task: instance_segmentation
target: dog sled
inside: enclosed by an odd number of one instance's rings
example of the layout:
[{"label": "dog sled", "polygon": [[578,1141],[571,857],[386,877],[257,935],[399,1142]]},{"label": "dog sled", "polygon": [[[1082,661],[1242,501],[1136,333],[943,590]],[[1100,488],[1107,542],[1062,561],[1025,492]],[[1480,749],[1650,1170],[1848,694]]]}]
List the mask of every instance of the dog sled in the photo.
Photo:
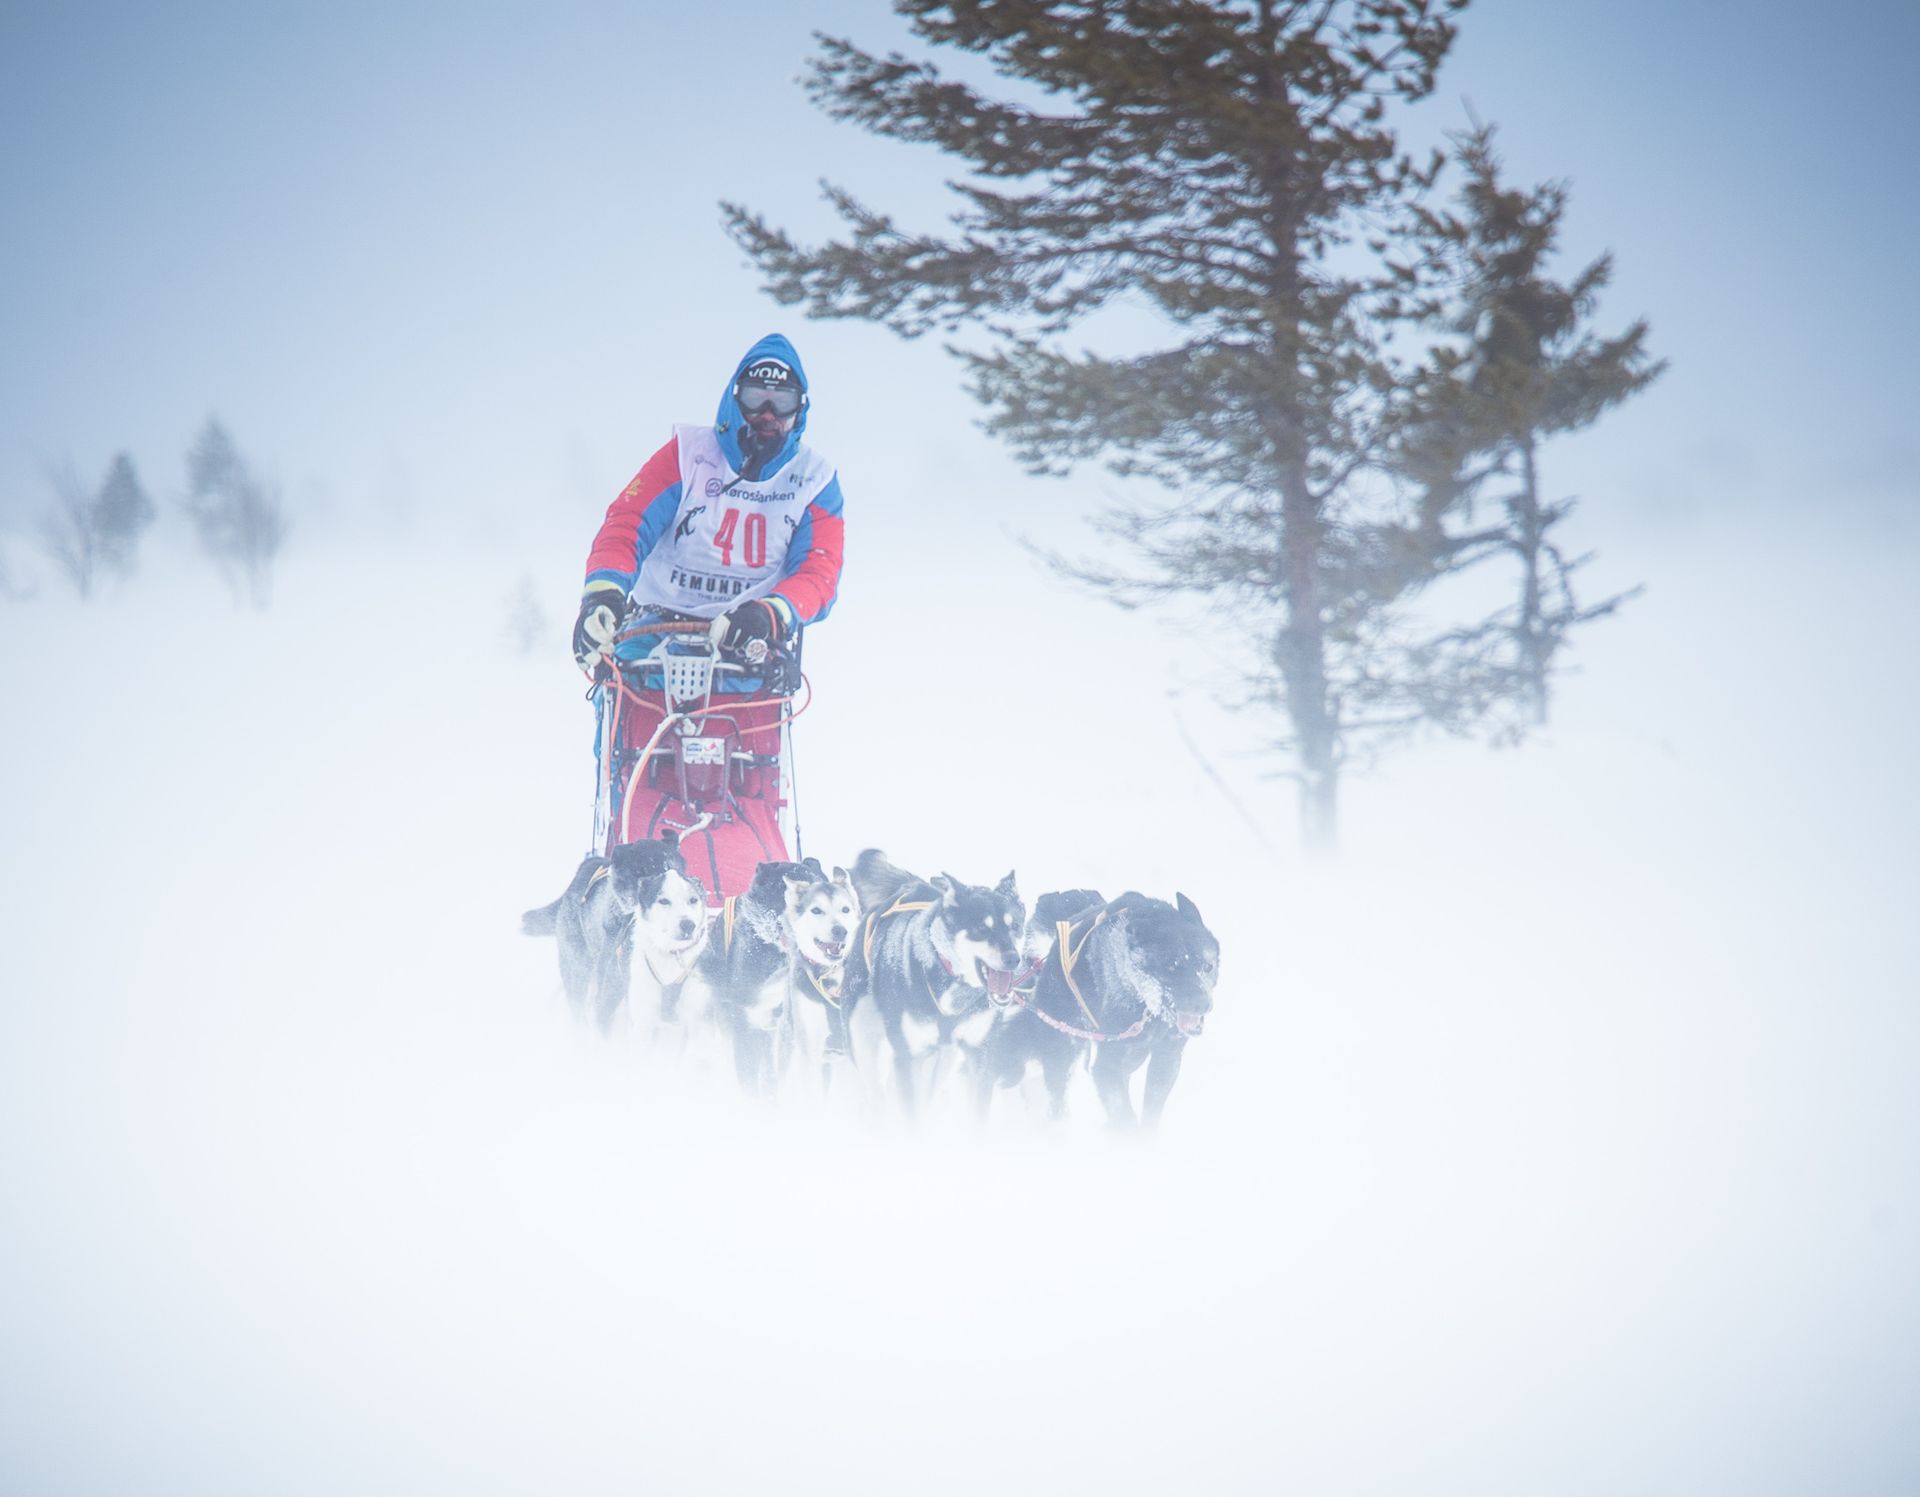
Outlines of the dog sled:
[{"label": "dog sled", "polygon": [[790,724],[806,707],[810,687],[800,669],[797,645],[768,647],[764,659],[748,660],[723,649],[710,638],[711,621],[647,613],[621,630],[591,689],[599,717],[593,848],[604,857],[623,844],[666,838],[678,841],[688,872],[703,881],[714,906],[746,892],[761,862],[787,860],[799,841],[791,772]]}]

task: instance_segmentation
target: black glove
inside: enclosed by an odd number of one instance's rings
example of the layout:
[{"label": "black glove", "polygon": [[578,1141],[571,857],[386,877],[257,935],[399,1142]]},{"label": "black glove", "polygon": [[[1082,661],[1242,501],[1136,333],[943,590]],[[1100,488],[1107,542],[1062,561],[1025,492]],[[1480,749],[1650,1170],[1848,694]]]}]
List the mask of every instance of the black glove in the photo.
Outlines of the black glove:
[{"label": "black glove", "polygon": [[584,593],[573,633],[572,646],[575,659],[582,670],[592,671],[600,658],[610,653],[615,634],[628,609],[626,595],[614,588],[595,588]]},{"label": "black glove", "polygon": [[720,636],[720,647],[752,656],[749,649],[756,639],[769,646],[780,637],[780,615],[766,599],[756,599],[751,603],[743,603],[722,618],[727,632]]}]

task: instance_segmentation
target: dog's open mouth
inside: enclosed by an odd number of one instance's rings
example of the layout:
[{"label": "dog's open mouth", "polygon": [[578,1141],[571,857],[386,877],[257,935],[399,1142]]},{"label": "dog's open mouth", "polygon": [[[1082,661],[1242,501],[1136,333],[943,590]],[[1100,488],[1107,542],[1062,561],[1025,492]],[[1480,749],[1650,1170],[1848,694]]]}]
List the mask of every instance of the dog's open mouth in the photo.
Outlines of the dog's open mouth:
[{"label": "dog's open mouth", "polygon": [[1202,1033],[1206,1017],[1204,1013],[1175,1010],[1175,1021],[1177,1028],[1184,1034],[1196,1036]]},{"label": "dog's open mouth", "polygon": [[1003,971],[982,965],[980,969],[985,987],[990,996],[1003,1000],[1009,997],[1019,973],[1011,970]]},{"label": "dog's open mouth", "polygon": [[823,962],[834,963],[839,961],[844,954],[846,942],[842,941],[828,941],[821,940],[813,942]]}]

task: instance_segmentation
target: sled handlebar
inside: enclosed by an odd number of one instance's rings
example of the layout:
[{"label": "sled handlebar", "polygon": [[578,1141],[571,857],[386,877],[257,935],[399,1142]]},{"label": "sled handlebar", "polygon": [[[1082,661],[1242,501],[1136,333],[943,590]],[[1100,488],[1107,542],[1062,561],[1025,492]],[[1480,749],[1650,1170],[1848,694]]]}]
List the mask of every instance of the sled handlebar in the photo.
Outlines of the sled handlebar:
[{"label": "sled handlebar", "polygon": [[704,636],[710,634],[713,620],[684,619],[664,619],[636,622],[621,629],[616,636],[616,642],[642,637],[663,636]]},{"label": "sled handlebar", "polygon": [[[610,649],[595,661],[591,676],[596,686],[620,671],[660,672],[677,680],[672,692],[680,698],[705,693],[712,675],[699,676],[701,670],[727,677],[756,676],[786,682],[789,692],[798,672],[797,654],[791,646],[777,645],[767,651],[765,659],[738,658],[733,650],[723,649],[715,638],[724,620],[674,617],[645,619],[628,624],[617,633]],[[630,658],[619,658],[621,646],[638,646]]]}]

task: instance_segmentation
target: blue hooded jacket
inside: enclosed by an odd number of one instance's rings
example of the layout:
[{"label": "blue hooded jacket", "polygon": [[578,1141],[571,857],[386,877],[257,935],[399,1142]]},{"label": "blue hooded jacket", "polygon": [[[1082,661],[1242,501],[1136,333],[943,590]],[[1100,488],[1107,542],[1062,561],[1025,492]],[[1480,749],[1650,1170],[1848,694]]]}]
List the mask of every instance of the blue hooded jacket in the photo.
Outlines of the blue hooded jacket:
[{"label": "blue hooded jacket", "polygon": [[774,333],[759,339],[740,360],[722,392],[714,421],[714,427],[720,446],[735,470],[754,480],[770,477],[792,460],[801,445],[808,419],[810,401],[804,398],[793,428],[781,449],[756,472],[746,472],[739,437],[746,423],[734,397],[734,391],[744,371],[754,363],[771,358],[788,366],[799,380],[804,397],[808,383],[797,352],[785,335]]}]

